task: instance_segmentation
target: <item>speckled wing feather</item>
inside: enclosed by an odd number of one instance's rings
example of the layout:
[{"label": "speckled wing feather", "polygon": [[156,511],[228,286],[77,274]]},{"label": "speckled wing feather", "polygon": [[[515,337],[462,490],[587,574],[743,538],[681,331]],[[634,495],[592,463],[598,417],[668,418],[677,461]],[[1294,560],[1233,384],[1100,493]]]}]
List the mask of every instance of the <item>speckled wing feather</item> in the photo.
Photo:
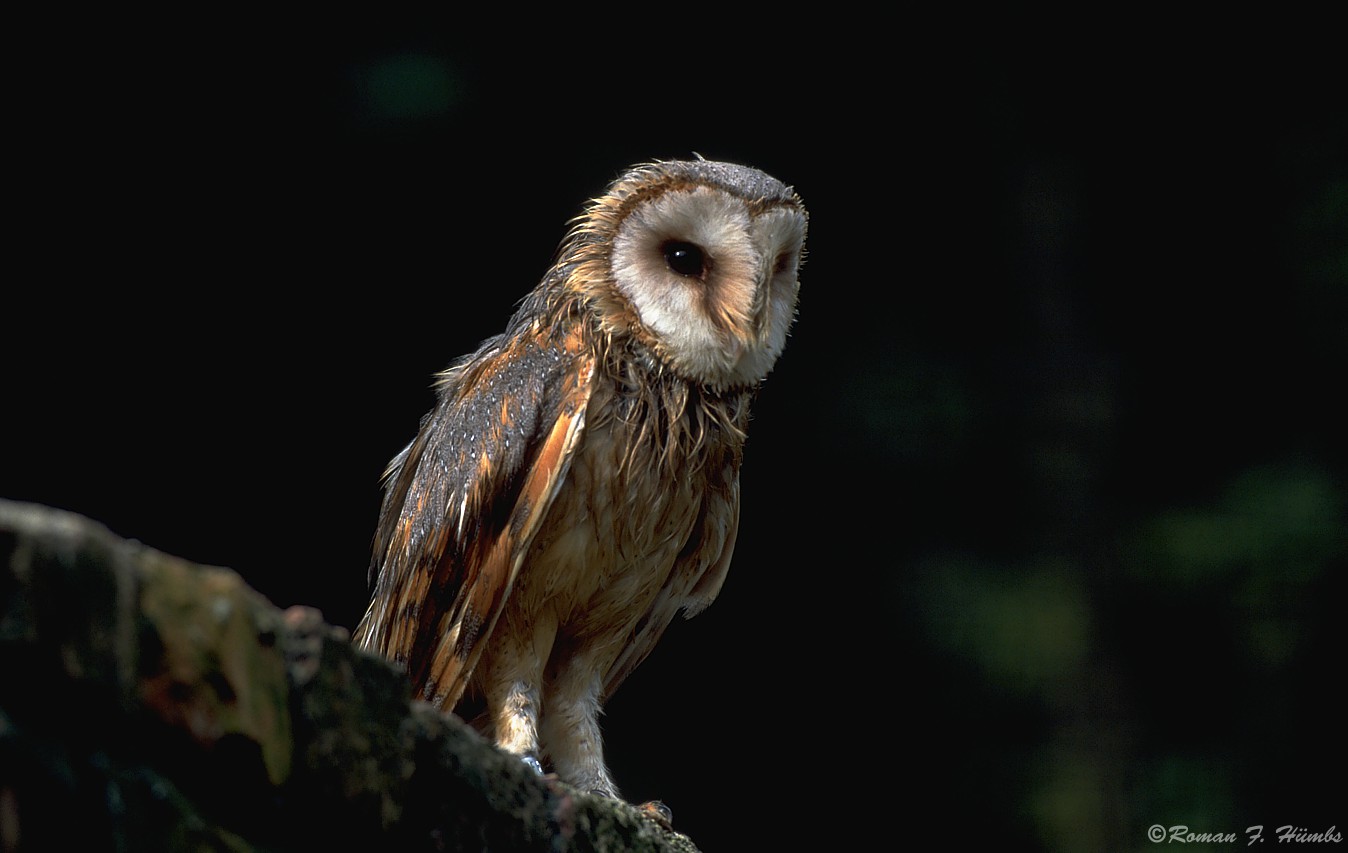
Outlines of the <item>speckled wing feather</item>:
[{"label": "speckled wing feather", "polygon": [[417,692],[445,709],[452,708],[462,695],[542,520],[565,478],[583,429],[595,363],[574,327],[568,335],[532,326],[488,341],[478,351],[441,374],[438,405],[424,418],[417,437],[390,465],[373,555],[378,571],[373,600],[355,635],[357,643],[406,667]]},{"label": "speckled wing feather", "polygon": [[740,488],[737,470],[726,470],[725,489],[708,492],[692,536],[683,548],[667,581],[637,625],[636,633],[609,669],[605,679],[604,697],[609,697],[652,651],[669,625],[682,609],[685,619],[697,615],[714,601],[727,575],[737,536],[740,505]]}]

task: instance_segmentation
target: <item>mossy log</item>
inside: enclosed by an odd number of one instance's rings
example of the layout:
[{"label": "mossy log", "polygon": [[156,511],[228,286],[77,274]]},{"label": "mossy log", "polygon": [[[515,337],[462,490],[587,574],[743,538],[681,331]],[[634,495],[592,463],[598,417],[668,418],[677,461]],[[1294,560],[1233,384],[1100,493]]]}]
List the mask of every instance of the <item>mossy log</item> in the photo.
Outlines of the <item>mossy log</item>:
[{"label": "mossy log", "polygon": [[228,569],[199,566],[122,538],[84,517],[34,505],[0,501],[0,851],[51,849],[315,850],[328,849],[548,851],[696,851],[687,837],[668,831],[634,806],[591,796],[535,774],[452,717],[412,698],[405,679],[391,664],[350,647],[345,630],[325,624],[312,608],[277,609]]}]

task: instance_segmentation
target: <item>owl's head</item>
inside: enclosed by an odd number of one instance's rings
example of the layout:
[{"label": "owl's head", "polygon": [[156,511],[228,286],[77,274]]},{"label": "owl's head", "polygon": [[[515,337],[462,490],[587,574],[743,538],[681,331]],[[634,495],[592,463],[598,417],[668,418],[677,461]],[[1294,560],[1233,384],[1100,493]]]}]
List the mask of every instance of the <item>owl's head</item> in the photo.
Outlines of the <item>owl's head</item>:
[{"label": "owl's head", "polygon": [[792,188],[754,168],[699,160],[658,162],[633,168],[612,184],[579,219],[573,235],[591,292],[610,332],[631,335],[654,352],[667,368],[691,381],[719,388],[753,386],[767,375],[782,350],[794,316],[807,226],[807,212]]}]

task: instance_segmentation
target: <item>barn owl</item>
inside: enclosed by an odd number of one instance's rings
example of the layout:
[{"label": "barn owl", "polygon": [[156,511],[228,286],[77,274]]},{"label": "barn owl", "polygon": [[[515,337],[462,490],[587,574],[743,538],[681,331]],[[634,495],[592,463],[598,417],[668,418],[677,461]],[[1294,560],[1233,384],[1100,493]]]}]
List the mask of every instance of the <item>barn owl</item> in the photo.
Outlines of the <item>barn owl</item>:
[{"label": "barn owl", "polygon": [[436,403],[410,444],[390,462],[374,544],[372,600],[354,635],[358,643],[404,667],[422,698],[470,719],[502,748],[578,788],[614,798],[620,795],[604,760],[598,718],[603,702],[645,658],[678,613],[690,618],[711,603],[721,589],[735,547],[740,504],[739,474],[751,398],[783,349],[795,313],[807,223],[807,211],[792,188],[754,168],[699,159],[642,164],[624,173],[574,221],[551,269],[521,303],[503,331],[438,375]]}]

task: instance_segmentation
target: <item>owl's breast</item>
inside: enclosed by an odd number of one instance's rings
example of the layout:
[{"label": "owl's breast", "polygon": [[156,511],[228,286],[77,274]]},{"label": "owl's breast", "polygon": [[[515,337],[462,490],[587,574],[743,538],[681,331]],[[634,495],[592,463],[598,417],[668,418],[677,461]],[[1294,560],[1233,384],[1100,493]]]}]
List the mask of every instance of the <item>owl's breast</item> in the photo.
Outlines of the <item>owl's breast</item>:
[{"label": "owl's breast", "polygon": [[561,632],[577,636],[623,629],[640,617],[668,578],[698,516],[703,477],[681,479],[665,475],[658,467],[622,468],[622,448],[607,428],[589,432],[555,501],[530,550],[513,596],[526,608],[549,607],[557,616]]},{"label": "owl's breast", "polygon": [[[556,616],[560,634],[579,640],[625,636],[647,611],[657,594],[680,572],[698,575],[719,553],[725,538],[703,536],[704,506],[709,492],[731,489],[738,456],[714,440],[682,441],[659,416],[645,420],[620,411],[602,394],[592,402],[585,433],[564,483],[540,528],[519,575],[511,604],[523,615],[546,607]],[[684,553],[691,540],[707,554]]]}]

